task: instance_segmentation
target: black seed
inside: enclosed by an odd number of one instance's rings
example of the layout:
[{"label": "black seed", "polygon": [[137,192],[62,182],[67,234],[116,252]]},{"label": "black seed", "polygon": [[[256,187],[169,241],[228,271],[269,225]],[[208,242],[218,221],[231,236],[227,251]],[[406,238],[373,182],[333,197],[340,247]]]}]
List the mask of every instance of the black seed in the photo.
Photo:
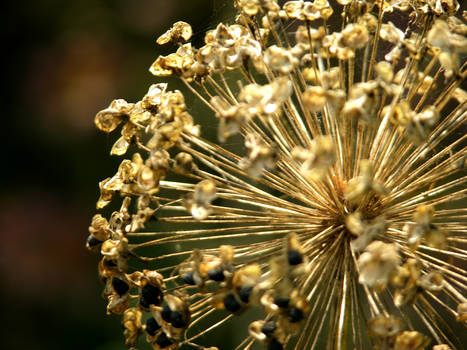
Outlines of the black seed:
[{"label": "black seed", "polygon": [[170,309],[168,305],[165,305],[162,310],[161,313],[162,319],[167,322],[169,323],[171,322],[171,318],[172,310]]},{"label": "black seed", "polygon": [[289,309],[288,314],[288,318],[291,323],[299,322],[299,321],[303,319],[303,312],[301,309],[294,307],[293,307]]},{"label": "black seed", "polygon": [[160,348],[165,348],[173,344],[173,342],[170,338],[169,339],[165,333],[161,333],[157,339],[156,342],[157,346],[158,344]]},{"label": "black seed", "polygon": [[268,345],[267,350],[283,350],[283,345],[278,341],[274,338],[272,338]]},{"label": "black seed", "polygon": [[94,236],[90,235],[89,234],[87,241],[89,247],[92,248],[98,245],[103,243],[103,242],[95,238]]},{"label": "black seed", "polygon": [[287,251],[287,255],[288,263],[291,265],[297,265],[303,262],[303,257],[301,253],[297,250],[296,249],[292,249]]},{"label": "black seed", "polygon": [[104,267],[106,267],[110,269],[117,267],[117,262],[115,260],[111,259],[105,259],[104,257],[103,261],[102,259]]},{"label": "black seed", "polygon": [[183,328],[187,326],[187,322],[186,321],[183,317],[182,313],[178,311],[172,311],[171,314],[170,318],[170,322],[174,328]]},{"label": "black seed", "polygon": [[267,321],[263,326],[261,330],[261,332],[267,336],[270,336],[276,329],[277,328],[276,325],[274,321]]},{"label": "black seed", "polygon": [[142,308],[147,309],[149,308],[150,304],[145,298],[141,296],[139,300],[139,304]]},{"label": "black seed", "polygon": [[220,282],[224,280],[225,278],[223,270],[220,268],[213,268],[208,271],[208,275],[210,279],[215,281]]},{"label": "black seed", "polygon": [[273,301],[278,307],[283,308],[287,308],[289,304],[290,299],[288,298],[284,298],[279,296],[275,296]]},{"label": "black seed", "polygon": [[119,278],[115,277],[113,277],[112,280],[112,284],[113,288],[117,294],[121,296],[127,293],[129,289],[129,285],[126,282]]},{"label": "black seed", "polygon": [[140,305],[145,308],[149,308],[150,305],[154,305],[158,306],[162,303],[163,295],[162,291],[157,287],[154,286],[150,284],[147,284],[142,288],[140,300]]},{"label": "black seed", "polygon": [[248,304],[250,296],[253,289],[253,286],[243,286],[239,289],[238,294],[239,296],[241,301]]},{"label": "black seed", "polygon": [[152,317],[146,321],[146,331],[149,335],[154,336],[158,329],[159,330],[161,328],[157,321]]},{"label": "black seed", "polygon": [[188,273],[184,273],[181,277],[184,282],[189,285],[196,285],[196,283],[194,279],[194,275],[193,272],[186,272]]},{"label": "black seed", "polygon": [[233,294],[228,294],[224,299],[224,301],[223,301],[225,309],[233,313],[239,311],[241,308],[241,306]]}]

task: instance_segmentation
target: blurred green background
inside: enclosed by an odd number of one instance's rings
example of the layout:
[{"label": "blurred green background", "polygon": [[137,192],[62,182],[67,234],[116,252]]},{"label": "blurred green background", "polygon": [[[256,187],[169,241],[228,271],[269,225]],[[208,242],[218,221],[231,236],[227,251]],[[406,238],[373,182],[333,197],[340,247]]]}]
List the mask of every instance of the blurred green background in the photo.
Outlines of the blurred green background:
[{"label": "blurred green background", "polygon": [[[123,98],[131,102],[140,101],[150,84],[159,81],[147,71],[159,54],[168,54],[176,47],[158,47],[155,41],[174,21],[185,20],[194,28],[194,44],[200,47],[206,30],[212,28],[220,21],[233,21],[232,2],[217,0],[126,0],[78,1],[40,0],[28,2],[11,2],[4,13],[4,58],[7,62],[4,72],[6,110],[2,112],[4,145],[0,199],[0,230],[1,324],[0,345],[1,349],[69,349],[125,349],[119,316],[105,316],[105,302],[100,296],[102,286],[98,280],[96,270],[98,257],[85,250],[87,230],[98,196],[98,182],[115,172],[120,160],[107,156],[117,135],[108,136],[97,131],[93,123],[94,115],[116,98]],[[181,88],[174,80],[169,80],[170,89]],[[187,94],[187,102],[190,106],[193,97]]]}]

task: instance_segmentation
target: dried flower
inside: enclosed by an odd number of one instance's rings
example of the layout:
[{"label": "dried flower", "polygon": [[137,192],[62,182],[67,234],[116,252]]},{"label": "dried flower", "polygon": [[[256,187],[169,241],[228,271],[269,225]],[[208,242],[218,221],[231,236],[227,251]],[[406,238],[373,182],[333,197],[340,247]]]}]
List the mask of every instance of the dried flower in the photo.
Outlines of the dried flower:
[{"label": "dried flower", "polygon": [[[139,103],[116,100],[96,115],[95,125],[108,134],[121,127],[121,133],[111,150],[111,155],[126,156],[115,174],[99,183],[98,210],[117,201],[122,205],[108,219],[99,214],[93,216],[86,245],[91,251],[100,252],[99,275],[104,282],[108,313],[122,314],[126,344],[133,348],[141,337],[156,350],[184,348],[217,349],[200,337],[228,324],[232,318],[242,318],[245,310],[256,310],[256,319],[234,332],[244,337],[237,349],[250,349],[257,343],[268,350],[297,349],[359,349],[420,350],[432,344],[434,349],[462,349],[461,328],[467,320],[466,231],[467,93],[460,87],[466,78],[467,26],[455,14],[459,6],[455,0],[340,0],[288,1],[281,5],[276,0],[235,0],[238,15],[236,24],[220,24],[205,35],[205,45],[197,49],[188,42],[193,31],[187,23],[178,22],[157,40],[159,44],[174,42],[180,45],[175,53],[157,59],[149,70],[157,77],[175,76],[212,111],[218,122],[218,141],[202,137],[196,116],[190,116],[182,91],[169,91],[166,83],[153,84]],[[335,18],[344,21],[338,26],[328,24]]]}]

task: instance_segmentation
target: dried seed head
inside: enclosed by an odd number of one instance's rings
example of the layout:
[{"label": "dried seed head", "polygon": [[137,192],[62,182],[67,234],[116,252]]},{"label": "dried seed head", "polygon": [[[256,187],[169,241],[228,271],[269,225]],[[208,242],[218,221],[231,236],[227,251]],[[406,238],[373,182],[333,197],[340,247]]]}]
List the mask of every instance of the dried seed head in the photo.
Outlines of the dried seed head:
[{"label": "dried seed head", "polygon": [[[238,12],[234,23],[220,23],[205,34],[203,47],[195,47],[189,42],[192,31],[188,23],[178,22],[157,40],[161,44],[172,42],[178,45],[173,53],[157,58],[149,70],[158,77],[177,77],[211,112],[218,139],[201,134],[197,109],[186,103],[182,91],[169,91],[166,83],[153,84],[138,103],[116,100],[94,117],[97,128],[108,133],[120,129],[110,153],[123,158],[116,173],[99,184],[98,210],[113,202],[122,205],[106,219],[103,215],[94,215],[85,246],[102,256],[98,265],[108,312],[122,314],[126,343],[133,348],[144,331],[147,343],[155,349],[173,350],[188,346],[204,348],[209,339],[203,336],[248,311],[248,315],[263,315],[248,327],[250,336],[238,347],[255,348],[257,342],[267,350],[318,349],[327,341],[327,348],[373,348],[393,350],[425,349],[429,341],[421,332],[430,332],[437,344],[433,349],[460,348],[455,322],[466,323],[464,267],[466,214],[465,209],[465,136],[462,132],[467,115],[464,106],[467,94],[461,85],[466,77],[465,62],[467,24],[453,14],[459,6],[455,0],[316,0],[312,1],[234,0]],[[410,330],[403,331],[401,319],[407,320]]]}]

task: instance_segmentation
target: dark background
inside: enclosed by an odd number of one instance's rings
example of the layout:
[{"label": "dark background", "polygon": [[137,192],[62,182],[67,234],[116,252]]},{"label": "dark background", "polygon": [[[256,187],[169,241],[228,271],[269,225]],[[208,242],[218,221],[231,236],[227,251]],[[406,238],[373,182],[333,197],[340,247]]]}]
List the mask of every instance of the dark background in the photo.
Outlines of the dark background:
[{"label": "dark background", "polygon": [[[85,250],[87,231],[98,196],[98,181],[114,174],[120,160],[107,155],[118,135],[105,135],[94,128],[93,117],[116,97],[133,102],[140,100],[150,85],[158,81],[147,70],[158,55],[174,51],[176,46],[158,47],[155,41],[176,20],[188,21],[194,28],[194,44],[200,47],[206,30],[214,27],[218,21],[233,21],[231,1],[209,0],[113,0],[91,1],[38,0],[27,2],[13,2],[4,9],[2,50],[5,61],[3,79],[4,92],[1,133],[3,149],[0,187],[0,308],[0,349],[68,349],[125,349],[119,316],[105,316],[105,302],[100,296],[102,286],[98,280],[96,270],[98,257]],[[169,89],[181,88],[174,80],[169,80]],[[187,94],[187,104],[193,98]]]}]

